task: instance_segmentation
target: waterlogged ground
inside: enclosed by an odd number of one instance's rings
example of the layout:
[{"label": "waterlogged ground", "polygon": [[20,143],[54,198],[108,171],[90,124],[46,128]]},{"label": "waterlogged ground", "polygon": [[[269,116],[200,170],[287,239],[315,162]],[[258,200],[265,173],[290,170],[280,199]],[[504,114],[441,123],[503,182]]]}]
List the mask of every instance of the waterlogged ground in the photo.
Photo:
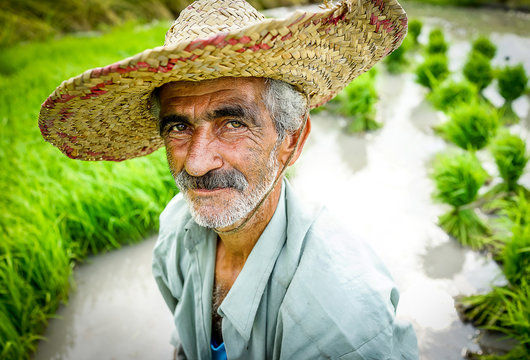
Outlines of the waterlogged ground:
[{"label": "waterlogged ground", "polygon": [[[448,209],[431,201],[433,186],[427,174],[428,165],[434,155],[448,146],[432,133],[431,126],[443,120],[443,114],[434,112],[424,98],[425,91],[414,82],[412,74],[389,76],[380,70],[378,86],[380,97],[377,119],[385,124],[381,130],[365,136],[348,136],[342,129],[345,121],[324,112],[314,116],[312,134],[302,156],[293,172],[291,182],[301,195],[315,203],[323,203],[357,233],[372,245],[390,269],[401,291],[398,317],[412,322],[418,336],[421,359],[435,360],[460,359],[464,349],[478,350],[476,330],[460,321],[454,308],[454,296],[488,291],[490,285],[504,281],[498,267],[490,258],[461,247],[435,225],[437,217]],[[76,270],[77,290],[72,293],[68,306],[63,306],[50,324],[45,335],[48,339],[40,344],[34,359],[170,359],[172,350],[168,342],[172,326],[170,314],[158,293],[150,272],[151,252],[155,240],[151,238],[140,244],[91,259]],[[411,17],[421,17],[425,22],[427,31],[434,26],[441,26],[449,33],[451,68],[456,71],[462,66],[469,48],[469,39],[479,32],[490,35],[499,48],[495,64],[523,62],[530,73],[530,19],[528,15],[487,10],[448,9],[405,3],[405,7]],[[512,129],[530,142],[530,98],[524,97],[515,103],[515,110],[524,120]],[[500,103],[501,99],[492,87],[485,92],[494,103]],[[487,170],[494,174],[495,168],[485,153],[481,153]],[[530,187],[530,173],[521,180]],[[277,10],[273,15],[283,16],[286,10]]]}]

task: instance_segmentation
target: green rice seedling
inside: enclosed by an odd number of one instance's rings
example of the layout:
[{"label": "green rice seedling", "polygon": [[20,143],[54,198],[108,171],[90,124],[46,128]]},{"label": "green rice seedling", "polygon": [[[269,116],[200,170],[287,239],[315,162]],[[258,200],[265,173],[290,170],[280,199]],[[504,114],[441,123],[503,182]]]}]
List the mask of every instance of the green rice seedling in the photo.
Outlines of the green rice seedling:
[{"label": "green rice seedling", "polygon": [[478,88],[480,93],[493,81],[494,75],[490,59],[478,52],[471,52],[468,57],[467,61],[464,66],[463,71],[465,77],[471,82],[475,84]]},{"label": "green rice seedling", "polygon": [[506,100],[501,110],[503,114],[503,119],[506,124],[511,124],[520,120],[513,110],[512,105],[513,101],[523,95],[527,89],[528,77],[522,64],[512,67],[508,66],[504,67],[498,74],[497,80],[498,90],[501,95]]},{"label": "green rice seedling", "polygon": [[413,45],[418,45],[419,43],[419,37],[421,33],[423,25],[423,23],[418,19],[413,19],[409,21],[408,26],[408,37],[411,37]]},{"label": "green rice seedling", "polygon": [[425,50],[428,55],[437,54],[446,55],[448,49],[448,45],[445,39],[443,32],[440,28],[437,28],[432,30],[429,34],[429,38],[428,43]]},{"label": "green rice seedling", "polygon": [[490,60],[494,58],[496,54],[497,48],[491,41],[488,37],[484,36],[480,36],[474,40],[472,44],[472,52],[476,52],[480,53]]},{"label": "green rice seedling", "polygon": [[457,308],[463,318],[484,329],[498,331],[517,341],[517,345],[507,353],[502,355],[493,354],[477,357],[482,360],[514,360],[527,359],[530,355],[530,310],[530,284],[528,284],[528,279],[522,279],[521,286],[515,287],[494,287],[490,293],[457,298]]},{"label": "green rice seedling", "polygon": [[449,111],[451,109],[456,107],[462,103],[471,103],[476,99],[478,92],[475,86],[466,80],[458,82],[451,80],[444,82],[433,90],[428,96],[434,107],[445,112]]},{"label": "green rice seedling", "polygon": [[384,62],[386,63],[387,69],[390,73],[395,74],[400,73],[406,70],[407,66],[409,65],[409,61],[406,55],[409,50],[412,46],[411,41],[407,36],[399,48],[398,48],[385,58]]},{"label": "green rice seedling", "polygon": [[375,105],[378,99],[377,91],[375,87],[376,69],[374,68],[353,81],[345,88],[340,93],[337,100],[340,104],[339,112],[350,119],[347,129],[352,133],[376,130],[382,125],[375,121]]},{"label": "green rice seedling", "polygon": [[503,179],[507,191],[514,191],[517,186],[517,182],[522,174],[529,159],[529,156],[526,151],[526,142],[518,136],[512,134],[507,131],[501,131],[491,144],[491,150],[500,174]]},{"label": "green rice seedling", "polygon": [[496,111],[484,103],[476,102],[470,103],[462,103],[458,106],[452,109],[449,114],[449,120],[436,128],[436,131],[440,133],[445,139],[466,150],[478,150],[484,148],[495,134],[498,127],[498,117]]},{"label": "green rice seedling", "polygon": [[514,227],[523,226],[530,224],[530,192],[523,187],[519,187],[518,191],[516,196],[505,201],[505,205],[501,207],[501,215],[506,218],[510,221],[510,228]]},{"label": "green rice seedling", "polygon": [[530,223],[530,191],[522,186],[517,186],[515,190],[508,192],[504,183],[501,183],[491,189],[480,197],[481,208],[484,212],[497,214],[491,220],[495,228],[494,238],[492,240],[498,245],[495,249],[491,249],[493,254],[497,255],[501,253],[507,240],[514,234],[514,229],[525,224]]},{"label": "green rice seedling", "polygon": [[505,305],[503,299],[503,295],[505,294],[506,288],[502,287],[494,287],[489,293],[466,296],[458,296],[456,299],[456,308],[464,321],[469,322],[478,327],[485,327],[499,324],[499,318],[505,311]]},{"label": "green rice seedling", "polygon": [[524,279],[530,279],[530,223],[514,226],[512,236],[505,244],[501,257],[504,273],[508,281],[515,286],[519,286]]},{"label": "green rice seedling", "polygon": [[452,152],[438,155],[434,163],[432,176],[437,186],[433,197],[437,200],[451,205],[453,209],[439,217],[439,225],[449,234],[456,238],[464,245],[477,249],[485,245],[485,235],[489,234],[489,230],[470,205],[475,201],[479,190],[485,182],[488,176],[474,154],[466,152],[460,153]]},{"label": "green rice seedling", "polygon": [[447,153],[442,153],[437,156],[433,165],[433,176],[436,186],[435,199],[448,204],[456,208],[460,208],[473,202],[476,198],[479,190],[486,180],[488,176],[478,160],[472,153],[452,151]]},{"label": "green rice seedling", "polygon": [[448,60],[446,56],[441,54],[434,54],[426,57],[423,63],[418,66],[415,72],[416,74],[416,81],[420,84],[426,87],[431,90],[446,79],[449,75]]},{"label": "green rice seedling", "polygon": [[506,353],[500,354],[488,354],[466,353],[466,359],[471,360],[517,360],[528,359],[530,355],[529,351],[523,346],[518,344]]},{"label": "green rice seedling", "polygon": [[444,34],[442,29],[438,27],[433,29],[429,32],[428,39],[430,41],[437,39],[445,39]]}]

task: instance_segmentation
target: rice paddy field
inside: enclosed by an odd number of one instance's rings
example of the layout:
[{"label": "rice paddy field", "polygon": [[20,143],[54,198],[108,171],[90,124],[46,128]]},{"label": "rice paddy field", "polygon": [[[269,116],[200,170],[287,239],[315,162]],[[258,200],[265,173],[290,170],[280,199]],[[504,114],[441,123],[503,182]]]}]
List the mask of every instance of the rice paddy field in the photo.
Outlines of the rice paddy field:
[{"label": "rice paddy field", "polygon": [[[159,213],[177,191],[168,170],[163,151],[122,163],[72,161],[42,139],[37,124],[39,106],[60,82],[89,68],[106,65],[162,43],[169,21],[155,21],[147,24],[131,21],[97,32],[83,32],[51,39],[12,44],[0,50],[0,286],[0,359],[30,359],[49,321],[60,305],[67,302],[75,268],[90,255],[102,253],[143,239],[157,231]],[[468,20],[455,11],[452,23],[431,21],[428,27],[421,29],[421,20],[412,26],[406,45],[382,66],[364,75],[322,113],[342,117],[345,135],[370,147],[371,139],[384,136],[392,125],[381,118],[381,113],[394,117],[390,110],[377,108],[377,83],[388,83],[396,87],[414,77],[416,101],[437,112],[437,120],[427,126],[422,118],[429,140],[440,153],[422,160],[422,171],[431,175],[433,203],[442,203],[445,210],[434,220],[454,241],[493,259],[503,271],[505,282],[482,293],[458,298],[456,302],[465,321],[516,340],[504,355],[474,352],[465,356],[475,359],[522,359],[530,357],[530,217],[530,195],[519,179],[528,173],[528,119],[518,119],[511,106],[522,98],[528,98],[528,79],[517,94],[517,80],[524,79],[515,64],[509,69],[494,55],[488,58],[491,48],[486,41],[476,46],[470,44],[477,34],[463,40],[457,28]],[[361,188],[357,179],[352,186],[352,195]],[[427,18],[422,6],[414,13]],[[498,87],[504,81],[509,92]],[[473,48],[483,55],[476,57]],[[303,166],[298,169],[300,175],[305,171]],[[502,54],[511,51],[501,47]],[[388,102],[395,108],[400,104]]]},{"label": "rice paddy field", "polygon": [[42,139],[36,122],[41,103],[60,82],[89,68],[108,64],[161,43],[168,25],[163,22],[149,25],[127,24],[114,29],[103,36],[87,37],[67,36],[57,40],[16,45],[0,52],[0,207],[0,358],[5,359],[25,359],[34,350],[41,333],[61,302],[67,301],[72,272],[76,263],[81,262],[89,253],[95,254],[119,247],[124,243],[139,241],[147,234],[156,230],[159,213],[175,193],[173,180],[168,172],[164,152],[157,152],[147,157],[122,163],[87,163],[70,160]]}]

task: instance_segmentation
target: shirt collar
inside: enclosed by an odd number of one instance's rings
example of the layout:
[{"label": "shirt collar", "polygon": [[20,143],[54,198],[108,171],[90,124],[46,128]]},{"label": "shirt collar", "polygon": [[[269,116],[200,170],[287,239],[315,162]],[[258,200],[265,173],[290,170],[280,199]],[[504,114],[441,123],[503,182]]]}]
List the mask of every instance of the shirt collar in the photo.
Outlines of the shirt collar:
[{"label": "shirt collar", "polygon": [[287,214],[286,215],[285,194],[286,183],[284,180],[282,187],[280,198],[274,214],[269,223],[261,235],[251,252],[235,282],[219,308],[219,313],[227,318],[246,341],[250,340],[250,334],[258,307],[277,258],[286,240]]}]

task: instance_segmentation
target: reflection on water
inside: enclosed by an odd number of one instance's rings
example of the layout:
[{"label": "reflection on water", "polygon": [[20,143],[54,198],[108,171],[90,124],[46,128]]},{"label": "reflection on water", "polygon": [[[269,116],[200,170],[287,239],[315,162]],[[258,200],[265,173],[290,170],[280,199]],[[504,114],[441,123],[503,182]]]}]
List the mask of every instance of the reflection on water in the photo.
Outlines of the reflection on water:
[{"label": "reflection on water", "polygon": [[436,246],[428,246],[426,249],[426,253],[422,255],[423,269],[427,276],[434,279],[451,279],[456,275],[462,271],[465,259],[465,254],[462,250],[462,246],[456,241],[448,241]]},{"label": "reflection on water", "polygon": [[45,334],[47,340],[40,343],[34,360],[46,360],[73,359],[77,360],[134,359],[171,359],[173,350],[169,343],[172,327],[172,316],[157,289],[151,274],[151,252],[156,239],[152,238],[137,245],[125,247],[117,251],[91,258],[75,271],[77,290],[71,293],[68,306],[61,306],[57,314],[58,319],[52,320]]}]

